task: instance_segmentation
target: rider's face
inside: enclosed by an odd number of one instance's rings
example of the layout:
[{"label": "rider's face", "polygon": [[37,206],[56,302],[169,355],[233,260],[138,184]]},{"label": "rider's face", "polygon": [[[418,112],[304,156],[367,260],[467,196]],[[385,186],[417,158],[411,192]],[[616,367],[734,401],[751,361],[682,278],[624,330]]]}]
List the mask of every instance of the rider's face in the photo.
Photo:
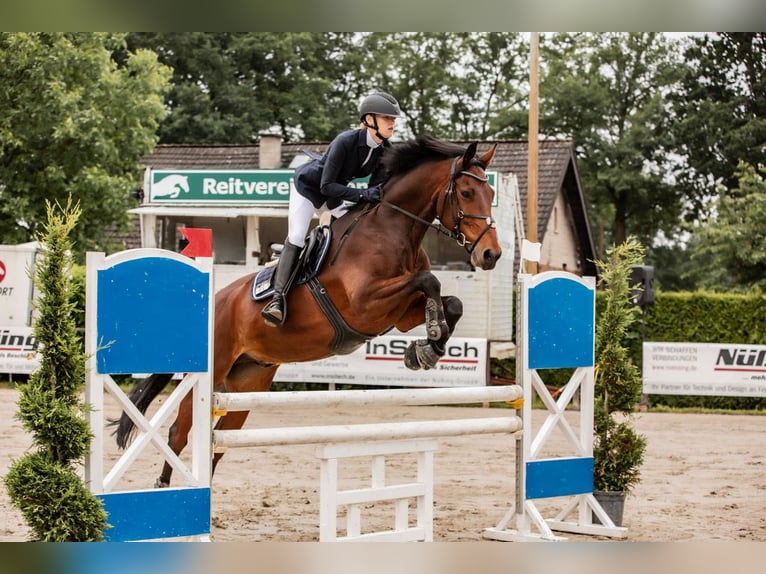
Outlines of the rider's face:
[{"label": "rider's face", "polygon": [[384,138],[389,139],[393,134],[396,122],[396,118],[394,117],[382,115],[376,115],[378,130]]}]

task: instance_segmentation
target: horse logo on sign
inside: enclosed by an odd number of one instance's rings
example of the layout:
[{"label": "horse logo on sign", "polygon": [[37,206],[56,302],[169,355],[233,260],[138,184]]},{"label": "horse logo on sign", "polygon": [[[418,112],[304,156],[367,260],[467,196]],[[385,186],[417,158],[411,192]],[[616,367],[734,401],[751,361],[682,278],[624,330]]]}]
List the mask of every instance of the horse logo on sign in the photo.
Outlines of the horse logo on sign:
[{"label": "horse logo on sign", "polygon": [[154,182],[151,187],[151,199],[177,199],[181,192],[188,193],[189,189],[188,176],[173,174],[165,177],[157,182]]}]

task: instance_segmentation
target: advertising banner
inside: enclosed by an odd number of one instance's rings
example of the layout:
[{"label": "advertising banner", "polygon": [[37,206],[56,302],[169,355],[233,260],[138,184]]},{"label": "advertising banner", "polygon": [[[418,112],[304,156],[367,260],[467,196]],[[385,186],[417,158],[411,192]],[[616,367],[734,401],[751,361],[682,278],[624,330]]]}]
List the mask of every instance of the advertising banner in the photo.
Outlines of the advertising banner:
[{"label": "advertising banner", "polygon": [[38,368],[40,359],[36,351],[37,346],[32,327],[21,327],[8,326],[0,328],[0,373],[23,374],[29,374]]},{"label": "advertising banner", "polygon": [[766,346],[753,345],[700,343],[675,343],[643,342],[643,393],[650,394],[698,395],[721,396],[766,397]]},{"label": "advertising banner", "polygon": [[314,382],[342,384],[415,387],[437,387],[482,386],[487,383],[487,340],[480,338],[451,338],[448,342],[445,354],[433,369],[413,371],[405,367],[403,357],[407,347],[417,336],[379,336],[368,342],[351,354],[335,356],[319,361],[285,364],[280,367],[274,380],[284,382]]}]

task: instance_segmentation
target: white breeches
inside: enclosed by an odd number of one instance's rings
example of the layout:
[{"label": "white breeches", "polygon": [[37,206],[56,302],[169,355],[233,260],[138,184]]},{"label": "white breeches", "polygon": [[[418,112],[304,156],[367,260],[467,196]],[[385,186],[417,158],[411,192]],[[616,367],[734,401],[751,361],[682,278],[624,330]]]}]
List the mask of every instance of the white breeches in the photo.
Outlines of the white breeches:
[{"label": "white breeches", "polygon": [[334,209],[328,211],[326,204],[316,210],[311,201],[295,191],[290,194],[288,220],[288,233],[287,238],[291,244],[299,247],[303,247],[305,243],[305,239],[312,219],[315,213],[321,216],[323,213],[330,212],[334,217],[339,217],[347,211],[348,207],[344,203]]}]

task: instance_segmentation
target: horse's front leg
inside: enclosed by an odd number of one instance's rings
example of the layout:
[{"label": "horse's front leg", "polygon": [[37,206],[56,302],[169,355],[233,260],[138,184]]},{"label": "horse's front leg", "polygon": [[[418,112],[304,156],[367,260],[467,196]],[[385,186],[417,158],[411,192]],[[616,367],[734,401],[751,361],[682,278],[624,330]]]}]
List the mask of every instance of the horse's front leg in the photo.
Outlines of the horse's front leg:
[{"label": "horse's front leg", "polygon": [[412,342],[405,351],[404,365],[413,371],[421,368],[427,370],[435,366],[438,361],[445,353],[447,341],[451,335],[457,322],[462,315],[462,302],[456,296],[441,297],[441,302],[446,322],[448,328],[440,338],[436,340],[421,339]]},{"label": "horse's front leg", "polygon": [[441,294],[441,284],[437,277],[428,271],[422,271],[416,275],[411,285],[414,289],[422,292],[426,296],[424,314],[426,332],[427,336],[430,341],[441,342],[445,342],[449,336],[450,330],[446,320]]},{"label": "horse's front leg", "polygon": [[432,368],[444,354],[447,341],[451,335],[457,322],[462,315],[462,304],[458,298],[452,296],[442,297],[440,281],[431,273],[424,271],[417,274],[411,286],[422,292],[424,297],[417,300],[408,310],[405,315],[396,325],[401,331],[406,331],[422,323],[424,319],[428,339],[415,341],[409,345],[405,353],[405,365],[412,370]]}]

